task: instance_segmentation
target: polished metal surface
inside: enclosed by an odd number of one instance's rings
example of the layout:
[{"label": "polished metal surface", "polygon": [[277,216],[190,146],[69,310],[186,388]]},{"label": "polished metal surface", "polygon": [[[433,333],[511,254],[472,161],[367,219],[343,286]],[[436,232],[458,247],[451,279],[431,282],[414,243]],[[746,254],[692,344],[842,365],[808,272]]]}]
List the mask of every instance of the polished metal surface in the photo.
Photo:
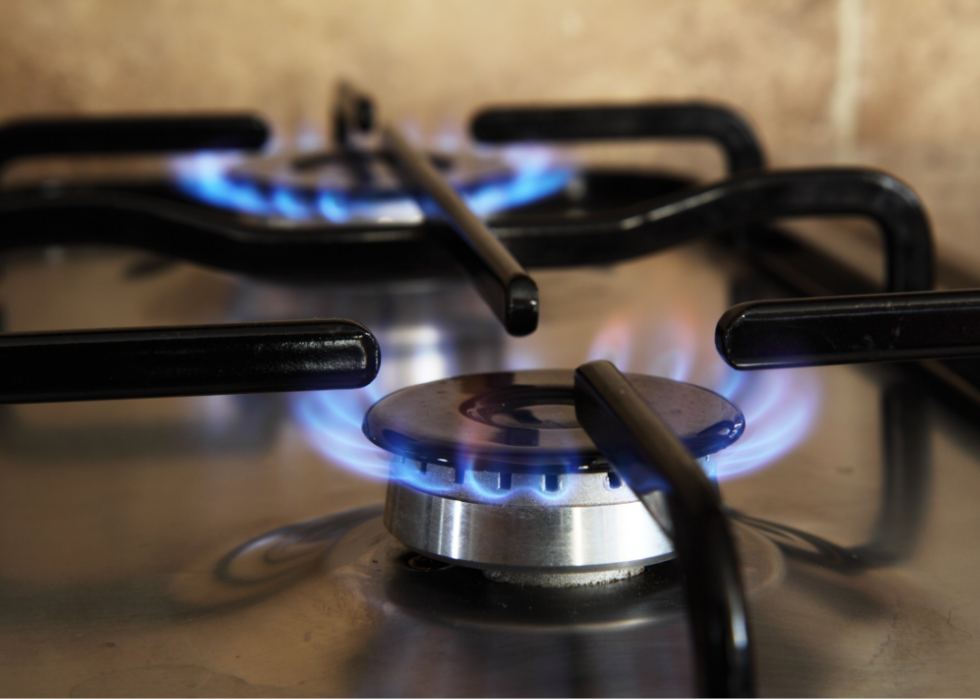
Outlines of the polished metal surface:
[{"label": "polished metal surface", "polygon": [[[672,556],[673,548],[669,539],[639,501],[583,506],[554,506],[545,501],[534,505],[486,504],[467,502],[420,491],[403,483],[392,481],[389,486],[385,515],[385,527],[400,541],[410,548],[438,559],[484,569],[520,569],[526,572],[564,573],[628,569],[661,561]],[[578,474],[569,474],[570,481]]]},{"label": "polished metal surface", "polygon": [[487,569],[483,571],[486,578],[494,581],[533,587],[562,588],[588,586],[605,585],[626,580],[644,573],[646,566],[641,565],[636,567],[622,568],[611,570],[579,572],[544,572],[536,571],[530,572],[508,569]]},{"label": "polished metal surface", "polygon": [[[338,634],[351,632],[350,643],[319,643],[319,657],[330,669],[316,689],[325,694],[379,696],[409,694],[468,695],[567,694],[592,686],[591,694],[675,696],[690,691],[690,665],[678,573],[671,563],[641,569],[617,582],[595,586],[523,586],[488,580],[486,574],[466,567],[437,564],[412,553],[384,533],[374,508],[367,507],[269,532],[222,557],[219,574],[204,584],[175,587],[172,592],[201,611],[234,601],[244,605],[284,591],[308,596],[314,605],[333,612],[329,617],[310,620],[319,638],[322,625],[336,621]],[[739,552],[750,564],[749,593],[762,599],[777,587],[785,573],[776,547],[752,528],[739,526]],[[129,678],[105,677],[88,684],[83,692],[104,691]],[[275,693],[269,686],[257,690]],[[212,677],[212,686],[223,686]],[[579,673],[574,665],[585,664]]]},{"label": "polished metal surface", "polygon": [[[681,591],[668,561],[626,581],[593,587],[540,590],[495,582],[464,566],[418,571],[403,563],[410,554],[384,530],[379,514],[386,487],[324,457],[293,415],[290,396],[274,395],[3,407],[0,431],[0,694],[11,695],[129,696],[134,695],[678,695],[692,692],[690,647]],[[827,367],[802,372],[819,388],[820,405],[807,438],[763,467],[720,482],[723,499],[739,513],[737,526],[761,691],[765,695],[972,695],[980,692],[980,539],[980,434],[974,413],[945,402],[928,385],[889,367]],[[8,258],[0,284],[5,330],[16,331],[341,316],[361,321],[384,339],[431,331],[444,338],[472,328],[440,374],[578,365],[589,358],[612,355],[625,333],[633,340],[616,360],[625,370],[643,372],[678,347],[692,360],[690,380],[712,388],[714,325],[726,307],[768,290],[735,261],[709,247],[689,247],[607,269],[536,272],[544,310],[538,332],[520,340],[506,337],[465,282],[442,289],[421,283],[377,289],[300,289],[243,282],[233,277],[117,250],[54,250]],[[407,351],[391,366],[405,382],[427,380]],[[452,305],[455,327],[440,328],[434,311]]]}]

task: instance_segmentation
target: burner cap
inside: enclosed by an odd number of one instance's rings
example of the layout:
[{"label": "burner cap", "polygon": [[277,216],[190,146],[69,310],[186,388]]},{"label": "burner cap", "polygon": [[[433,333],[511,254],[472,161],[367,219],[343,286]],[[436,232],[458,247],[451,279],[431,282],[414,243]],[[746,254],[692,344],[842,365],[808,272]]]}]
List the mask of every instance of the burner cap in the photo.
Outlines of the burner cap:
[{"label": "burner cap", "polygon": [[[601,454],[575,419],[572,370],[535,370],[531,371],[466,375],[406,388],[382,399],[367,412],[363,431],[372,442],[391,452],[424,462],[473,462],[475,467],[502,463],[529,466],[582,466],[602,458]],[[627,374],[632,384],[680,437],[696,459],[730,446],[741,434],[745,425],[741,411],[723,397],[704,388],[659,377]]]}]

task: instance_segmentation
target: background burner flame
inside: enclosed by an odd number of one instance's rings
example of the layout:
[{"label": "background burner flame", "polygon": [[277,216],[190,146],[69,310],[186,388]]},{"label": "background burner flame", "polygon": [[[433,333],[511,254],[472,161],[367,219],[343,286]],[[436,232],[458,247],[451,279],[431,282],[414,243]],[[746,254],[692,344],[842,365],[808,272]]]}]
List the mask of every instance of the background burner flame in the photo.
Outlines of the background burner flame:
[{"label": "background burner flame", "polygon": [[[326,184],[314,192],[285,182],[268,185],[236,175],[236,169],[245,162],[242,156],[213,153],[202,153],[175,160],[173,167],[178,188],[190,197],[215,207],[256,216],[303,222],[328,222],[338,224],[354,222],[378,222],[419,223],[425,215],[411,196],[395,191],[357,194]],[[575,172],[571,166],[554,164],[551,151],[540,147],[512,146],[501,150],[502,159],[509,170],[457,186],[461,196],[478,216],[487,217],[498,212],[528,204],[561,192],[573,179]],[[297,142],[307,146],[312,140],[305,132]]]}]

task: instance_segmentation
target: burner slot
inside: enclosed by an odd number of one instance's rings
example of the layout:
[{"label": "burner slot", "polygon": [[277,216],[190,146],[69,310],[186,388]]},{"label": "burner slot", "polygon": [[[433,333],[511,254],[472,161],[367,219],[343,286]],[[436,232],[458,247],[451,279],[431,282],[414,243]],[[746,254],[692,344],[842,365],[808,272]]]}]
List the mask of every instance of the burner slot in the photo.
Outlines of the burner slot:
[{"label": "burner slot", "polygon": [[30,403],[134,398],[360,388],[371,382],[377,374],[381,357],[375,338],[360,324],[342,319],[238,324],[32,333],[12,333],[0,335],[0,364],[5,368],[0,383],[0,403]]},{"label": "burner slot", "polygon": [[635,492],[656,520],[662,516],[658,499],[664,493],[671,521],[670,533],[685,579],[685,585],[696,653],[699,687],[703,696],[747,696],[756,693],[749,628],[735,545],[719,494],[679,439],[612,363],[595,360],[576,369],[575,394],[577,419],[625,482]]},{"label": "burner slot", "polygon": [[729,173],[735,173],[763,169],[766,164],[762,147],[748,122],[739,114],[723,106],[693,102],[689,103],[654,103],[623,106],[583,106],[548,108],[489,108],[478,113],[472,121],[471,131],[475,139],[489,143],[501,143],[525,141],[562,142],[591,140],[669,138],[704,138],[716,142],[724,152]]},{"label": "burner slot", "polygon": [[263,147],[269,136],[269,128],[258,116],[230,114],[210,116],[138,117],[107,117],[17,120],[0,128],[0,171],[12,160],[24,157],[46,155],[89,155],[166,153],[208,150],[253,150]]},{"label": "burner slot", "polygon": [[538,286],[511,253],[500,241],[474,214],[451,186],[424,155],[419,152],[394,128],[389,127],[384,130],[384,145],[390,149],[399,168],[405,173],[407,181],[417,187],[420,206],[428,213],[435,209],[444,215],[452,228],[466,244],[472,254],[463,257],[463,261],[482,296],[503,324],[509,334],[517,336],[528,335],[536,329],[538,321]]}]

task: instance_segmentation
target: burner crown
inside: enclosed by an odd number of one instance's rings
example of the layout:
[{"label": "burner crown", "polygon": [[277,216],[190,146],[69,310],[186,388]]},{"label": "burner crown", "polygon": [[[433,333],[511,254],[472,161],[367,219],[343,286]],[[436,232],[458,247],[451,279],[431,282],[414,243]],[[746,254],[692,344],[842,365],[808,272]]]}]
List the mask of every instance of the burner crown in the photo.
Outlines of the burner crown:
[{"label": "burner crown", "polygon": [[[527,371],[470,375],[445,379],[404,389],[382,399],[367,412],[363,431],[372,442],[389,451],[420,462],[471,463],[476,469],[502,464],[538,467],[559,466],[564,468],[590,465],[603,457],[575,419],[572,370],[537,370]],[[657,377],[629,374],[630,381],[679,436],[696,459],[728,447],[740,436],[745,426],[742,412],[723,397],[704,388]]]}]

